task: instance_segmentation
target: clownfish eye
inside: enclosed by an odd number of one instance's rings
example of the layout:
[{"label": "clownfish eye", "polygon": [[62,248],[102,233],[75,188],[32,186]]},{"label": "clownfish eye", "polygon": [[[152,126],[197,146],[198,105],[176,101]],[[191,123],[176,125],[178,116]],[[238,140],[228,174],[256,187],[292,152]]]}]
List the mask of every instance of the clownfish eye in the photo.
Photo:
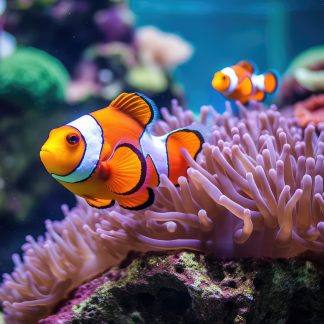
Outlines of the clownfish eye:
[{"label": "clownfish eye", "polygon": [[66,138],[67,142],[71,145],[75,145],[78,144],[80,139],[78,135],[73,133],[74,134],[70,134],[66,136]]},{"label": "clownfish eye", "polygon": [[226,76],[224,74],[222,77],[223,82],[224,81],[226,80]]}]

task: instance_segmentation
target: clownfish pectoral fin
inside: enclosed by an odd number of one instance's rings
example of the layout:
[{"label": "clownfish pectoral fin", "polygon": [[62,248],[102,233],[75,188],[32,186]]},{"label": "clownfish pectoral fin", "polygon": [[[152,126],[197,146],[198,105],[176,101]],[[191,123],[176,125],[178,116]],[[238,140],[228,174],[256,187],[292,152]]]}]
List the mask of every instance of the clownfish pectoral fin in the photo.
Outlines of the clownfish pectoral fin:
[{"label": "clownfish pectoral fin", "polygon": [[160,181],[159,179],[159,175],[154,163],[151,156],[149,155],[148,154],[146,158],[147,168],[147,173],[149,176],[149,180],[148,185],[153,188],[157,187],[158,186]]},{"label": "clownfish pectoral fin", "polygon": [[175,131],[168,134],[166,140],[166,147],[168,159],[168,176],[172,183],[176,185],[180,176],[185,176],[188,164],[183,155],[181,149],[187,150],[191,157],[195,160],[202,147],[203,142],[204,144],[204,139],[202,135],[199,131],[195,130],[185,129],[181,129]]},{"label": "clownfish pectoral fin", "polygon": [[262,91],[257,91],[254,95],[250,97],[250,101],[251,100],[262,102],[265,100],[265,93]]},{"label": "clownfish pectoral fin", "polygon": [[278,80],[276,74],[273,72],[268,72],[264,74],[264,88],[265,92],[269,94],[273,93],[276,89],[278,85]]},{"label": "clownfish pectoral fin", "polygon": [[238,87],[238,89],[243,96],[250,96],[253,90],[253,85],[251,79],[248,77],[246,77],[240,84]]},{"label": "clownfish pectoral fin", "polygon": [[245,61],[241,61],[238,63],[236,64],[240,66],[243,68],[249,72],[249,73],[253,74],[254,72],[254,68],[253,64],[249,63],[251,62]]},{"label": "clownfish pectoral fin", "polygon": [[114,200],[105,199],[89,198],[85,198],[86,202],[92,207],[100,209],[103,209],[108,208],[113,206],[115,202]]},{"label": "clownfish pectoral fin", "polygon": [[147,165],[142,153],[133,145],[128,143],[124,143],[117,146],[111,158],[107,161],[103,161],[102,164],[105,164],[104,168],[108,169],[107,185],[110,191],[115,194],[122,195],[128,195],[135,192],[140,189],[144,182],[146,178],[147,170]]},{"label": "clownfish pectoral fin", "polygon": [[148,189],[143,189],[133,194],[125,196],[121,196],[116,199],[119,205],[123,208],[131,210],[140,210],[149,207],[154,201],[154,193],[152,189],[150,188],[146,188]]},{"label": "clownfish pectoral fin", "polygon": [[142,94],[138,93],[122,93],[116,98],[111,102],[110,106],[128,115],[135,120],[144,128],[153,121],[157,113],[157,109],[153,101]]}]

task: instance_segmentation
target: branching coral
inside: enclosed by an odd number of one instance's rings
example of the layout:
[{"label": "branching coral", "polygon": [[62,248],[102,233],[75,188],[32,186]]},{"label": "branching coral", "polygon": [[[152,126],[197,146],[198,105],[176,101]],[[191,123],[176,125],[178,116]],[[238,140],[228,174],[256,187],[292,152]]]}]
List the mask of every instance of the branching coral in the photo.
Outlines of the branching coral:
[{"label": "branching coral", "polygon": [[[317,134],[311,124],[304,130],[296,125],[294,120],[283,117],[274,107],[264,110],[257,106],[247,110],[241,106],[241,118],[233,116],[228,105],[226,114],[220,115],[207,106],[201,108],[200,121],[210,135],[197,162],[193,161],[187,153],[183,152],[189,163],[188,176],[179,178],[179,187],[175,187],[165,176],[161,176],[161,185],[156,190],[156,202],[150,210],[133,212],[116,207],[109,210],[97,211],[87,206],[83,201],[79,200],[76,207],[70,210],[64,207],[65,219],[61,222],[47,222],[47,233],[36,241],[28,236],[24,248],[23,262],[18,255],[14,255],[15,270],[11,275],[6,274],[0,290],[0,297],[9,323],[32,322],[50,312],[61,299],[76,286],[108,268],[121,262],[130,250],[142,252],[156,250],[189,249],[213,253],[217,256],[233,257],[250,256],[290,257],[307,250],[324,251],[324,195],[323,191],[324,147],[324,132]],[[156,134],[162,134],[173,129],[189,125],[194,121],[193,114],[173,102],[172,115],[165,108],[161,111],[164,121],[159,121],[155,126]]]}]

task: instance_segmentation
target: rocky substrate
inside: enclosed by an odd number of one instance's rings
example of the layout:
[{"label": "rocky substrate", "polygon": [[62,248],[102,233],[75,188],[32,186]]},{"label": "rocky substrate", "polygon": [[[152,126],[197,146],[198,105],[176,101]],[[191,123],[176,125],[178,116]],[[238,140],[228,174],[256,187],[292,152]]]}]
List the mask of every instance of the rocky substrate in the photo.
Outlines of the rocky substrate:
[{"label": "rocky substrate", "polygon": [[323,268],[315,263],[304,259],[276,260],[255,260],[249,259],[232,261],[209,258],[203,255],[189,252],[180,252],[175,254],[150,254],[130,259],[118,268],[112,269],[92,281],[81,286],[70,295],[69,299],[57,307],[56,313],[40,321],[41,324],[72,323],[200,323],[324,323],[324,281]]}]

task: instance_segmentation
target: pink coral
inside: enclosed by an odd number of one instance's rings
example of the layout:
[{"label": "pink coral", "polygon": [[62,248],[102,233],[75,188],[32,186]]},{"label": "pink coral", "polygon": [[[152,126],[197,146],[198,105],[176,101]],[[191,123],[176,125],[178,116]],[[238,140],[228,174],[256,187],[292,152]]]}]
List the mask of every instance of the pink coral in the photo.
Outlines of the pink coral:
[{"label": "pink coral", "polygon": [[[310,125],[304,130],[298,127],[294,119],[285,118],[274,107],[265,110],[257,106],[249,111],[241,106],[241,119],[232,115],[229,105],[226,114],[220,115],[207,106],[201,109],[200,122],[211,133],[196,163],[184,152],[190,165],[188,176],[179,178],[179,187],[175,187],[165,176],[161,176],[161,185],[156,190],[156,202],[150,210],[133,212],[116,207],[109,210],[96,211],[79,199],[76,207],[70,210],[64,207],[65,219],[60,222],[47,222],[47,233],[36,241],[29,236],[23,248],[23,262],[18,255],[14,255],[15,270],[11,275],[6,274],[0,290],[0,298],[3,303],[6,319],[9,323],[26,322],[31,323],[51,312],[55,305],[77,286],[122,261],[131,249],[140,252],[179,249],[188,249],[209,252],[217,256],[235,257],[247,256],[290,257],[308,250],[324,251],[324,194],[323,190],[324,146],[324,132],[316,134],[314,127]],[[191,124],[194,120],[193,114],[173,103],[172,114],[162,108],[163,121],[158,121],[155,128],[157,134],[162,134],[170,130]]]},{"label": "pink coral", "polygon": [[301,127],[305,127],[307,124],[312,123],[320,127],[324,126],[324,94],[319,94],[317,95],[313,95],[307,99],[303,101],[297,102],[294,106],[294,114],[298,122]]},{"label": "pink coral", "polygon": [[193,50],[192,46],[176,34],[165,33],[152,26],[146,26],[138,29],[136,33],[136,43],[139,49],[139,54],[145,63],[152,64],[168,68],[173,68],[186,61],[191,57]]}]

